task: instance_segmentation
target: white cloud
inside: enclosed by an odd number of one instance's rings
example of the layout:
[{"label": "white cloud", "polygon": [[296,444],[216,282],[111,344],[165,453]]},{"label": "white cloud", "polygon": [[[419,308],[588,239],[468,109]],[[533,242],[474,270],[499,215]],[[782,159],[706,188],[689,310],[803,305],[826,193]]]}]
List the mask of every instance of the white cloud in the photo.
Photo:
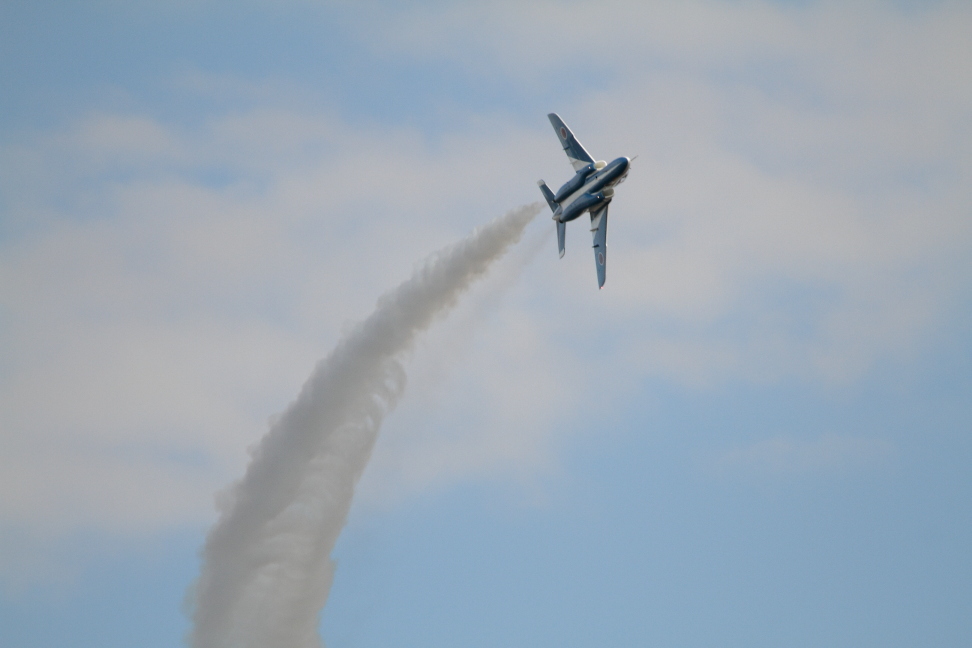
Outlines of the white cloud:
[{"label": "white cloud", "polygon": [[[36,142],[4,150],[4,166],[14,167],[25,148],[42,162],[25,184],[7,187],[14,219],[27,223],[44,214],[33,226],[5,241],[0,270],[4,372],[0,381],[3,491],[0,518],[15,527],[62,529],[89,527],[134,531],[198,521],[211,516],[211,491],[241,471],[246,447],[264,431],[266,418],[286,404],[347,323],[366,314],[379,294],[407,276],[414,262],[510,203],[508,197],[484,196],[457,160],[476,149],[486,167],[480,178],[514,173],[496,160],[510,158],[509,141],[521,146],[530,136],[505,138],[500,147],[460,136],[433,154],[415,133],[391,130],[356,131],[328,116],[258,109],[217,119],[194,133],[144,116],[99,114],[82,118],[68,133],[41,136]],[[210,181],[208,168],[220,170],[229,180]],[[53,201],[44,185],[65,196]],[[528,187],[522,197],[535,201]]]},{"label": "white cloud", "polygon": [[[655,376],[698,387],[736,379],[767,383],[793,377],[836,385],[857,380],[881,360],[907,358],[921,348],[970,289],[972,132],[968,129],[971,13],[962,5],[943,4],[909,13],[880,5],[780,7],[762,4],[513,4],[396,12],[374,8],[347,20],[370,17],[359,37],[380,52],[417,61],[447,57],[471,79],[494,74],[546,92],[566,78],[590,88],[557,108],[596,156],[641,154],[612,208],[608,286],[596,292],[585,227],[568,227],[568,255],[558,262],[550,239],[512,289],[498,276],[416,350],[408,396],[386,431],[364,485],[374,503],[464,479],[555,469],[552,453],[577,407],[623,405],[640,377]],[[286,83],[217,78],[191,73],[171,91],[212,93],[244,103],[199,124],[171,123],[139,110],[83,114],[67,129],[26,137],[0,150],[0,179],[8,234],[0,252],[0,523],[27,528],[155,529],[206,518],[212,489],[241,471],[246,447],[265,430],[265,418],[286,404],[346,323],[367,313],[379,293],[406,277],[414,261],[494,215],[537,198],[534,179],[565,180],[569,171],[542,114],[525,125],[503,115],[471,116],[467,126],[431,140],[412,127],[353,123],[287,96]],[[738,453],[737,464],[806,466],[849,447],[839,440],[806,445],[782,440]],[[603,43],[577,55],[577,43]]]}]

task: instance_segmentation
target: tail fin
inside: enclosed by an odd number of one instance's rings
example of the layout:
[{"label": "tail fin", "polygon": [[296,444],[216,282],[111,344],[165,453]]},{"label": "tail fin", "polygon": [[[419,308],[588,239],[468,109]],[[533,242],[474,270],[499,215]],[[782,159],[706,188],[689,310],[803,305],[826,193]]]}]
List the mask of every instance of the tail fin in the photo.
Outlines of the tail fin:
[{"label": "tail fin", "polygon": [[559,206],[554,200],[554,195],[551,191],[547,186],[543,180],[539,180],[537,183],[543,195],[551,209],[555,214]]},{"label": "tail fin", "polygon": [[554,199],[554,195],[542,179],[537,183],[547,202],[554,214],[554,218],[557,229],[559,252],[561,259],[565,253],[565,232],[566,224],[557,219],[557,212],[560,206]]}]

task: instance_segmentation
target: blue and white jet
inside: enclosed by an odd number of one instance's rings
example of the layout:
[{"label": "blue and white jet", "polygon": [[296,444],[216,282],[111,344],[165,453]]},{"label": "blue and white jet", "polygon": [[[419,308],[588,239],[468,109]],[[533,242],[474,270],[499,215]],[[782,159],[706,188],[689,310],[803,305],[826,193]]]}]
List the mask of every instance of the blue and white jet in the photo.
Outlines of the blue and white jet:
[{"label": "blue and white jet", "polygon": [[541,179],[538,185],[553,212],[553,219],[556,223],[560,258],[565,255],[565,224],[579,217],[586,212],[590,213],[594,252],[599,288],[603,287],[605,281],[607,221],[609,205],[614,195],[614,187],[623,182],[627,175],[631,160],[626,157],[620,157],[609,163],[594,160],[579,142],[559,116],[551,112],[548,117],[556,132],[566,154],[575,171],[575,175],[554,194]]}]

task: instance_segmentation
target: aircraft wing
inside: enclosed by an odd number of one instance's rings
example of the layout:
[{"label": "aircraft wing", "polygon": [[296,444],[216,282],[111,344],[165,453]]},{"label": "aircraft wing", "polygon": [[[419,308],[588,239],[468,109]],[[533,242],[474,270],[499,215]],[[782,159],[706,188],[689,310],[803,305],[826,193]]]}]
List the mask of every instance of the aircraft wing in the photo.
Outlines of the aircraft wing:
[{"label": "aircraft wing", "polygon": [[579,170],[595,161],[593,159],[584,148],[576,139],[570,130],[562,120],[556,113],[549,113],[548,117],[575,171]]},{"label": "aircraft wing", "polygon": [[607,203],[595,212],[591,213],[591,231],[593,235],[593,245],[598,281],[599,289],[603,287],[606,277],[606,264],[607,254],[606,243],[608,212],[609,203]]}]

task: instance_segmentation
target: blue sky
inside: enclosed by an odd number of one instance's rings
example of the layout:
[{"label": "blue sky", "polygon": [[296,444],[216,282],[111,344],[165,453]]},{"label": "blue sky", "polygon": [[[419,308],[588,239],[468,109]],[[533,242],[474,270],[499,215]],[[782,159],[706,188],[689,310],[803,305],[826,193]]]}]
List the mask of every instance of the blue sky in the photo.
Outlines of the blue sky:
[{"label": "blue sky", "polygon": [[552,227],[542,214],[515,251],[422,339],[409,357],[406,397],[387,420],[334,555],[338,565],[321,632],[330,647],[402,645],[965,646],[972,637],[972,477],[972,189],[972,12],[964,3],[409,3],[252,2],[6,3],[0,10],[0,478],[0,646],[180,646],[189,624],[182,608],[219,490],[242,475],[250,447],[294,397],[318,359],[424,256],[511,208],[538,200],[537,177],[558,185],[571,173],[544,115],[556,109],[596,158],[640,155],[611,209],[609,284],[598,292],[584,227],[568,227],[566,258],[557,260]]}]

